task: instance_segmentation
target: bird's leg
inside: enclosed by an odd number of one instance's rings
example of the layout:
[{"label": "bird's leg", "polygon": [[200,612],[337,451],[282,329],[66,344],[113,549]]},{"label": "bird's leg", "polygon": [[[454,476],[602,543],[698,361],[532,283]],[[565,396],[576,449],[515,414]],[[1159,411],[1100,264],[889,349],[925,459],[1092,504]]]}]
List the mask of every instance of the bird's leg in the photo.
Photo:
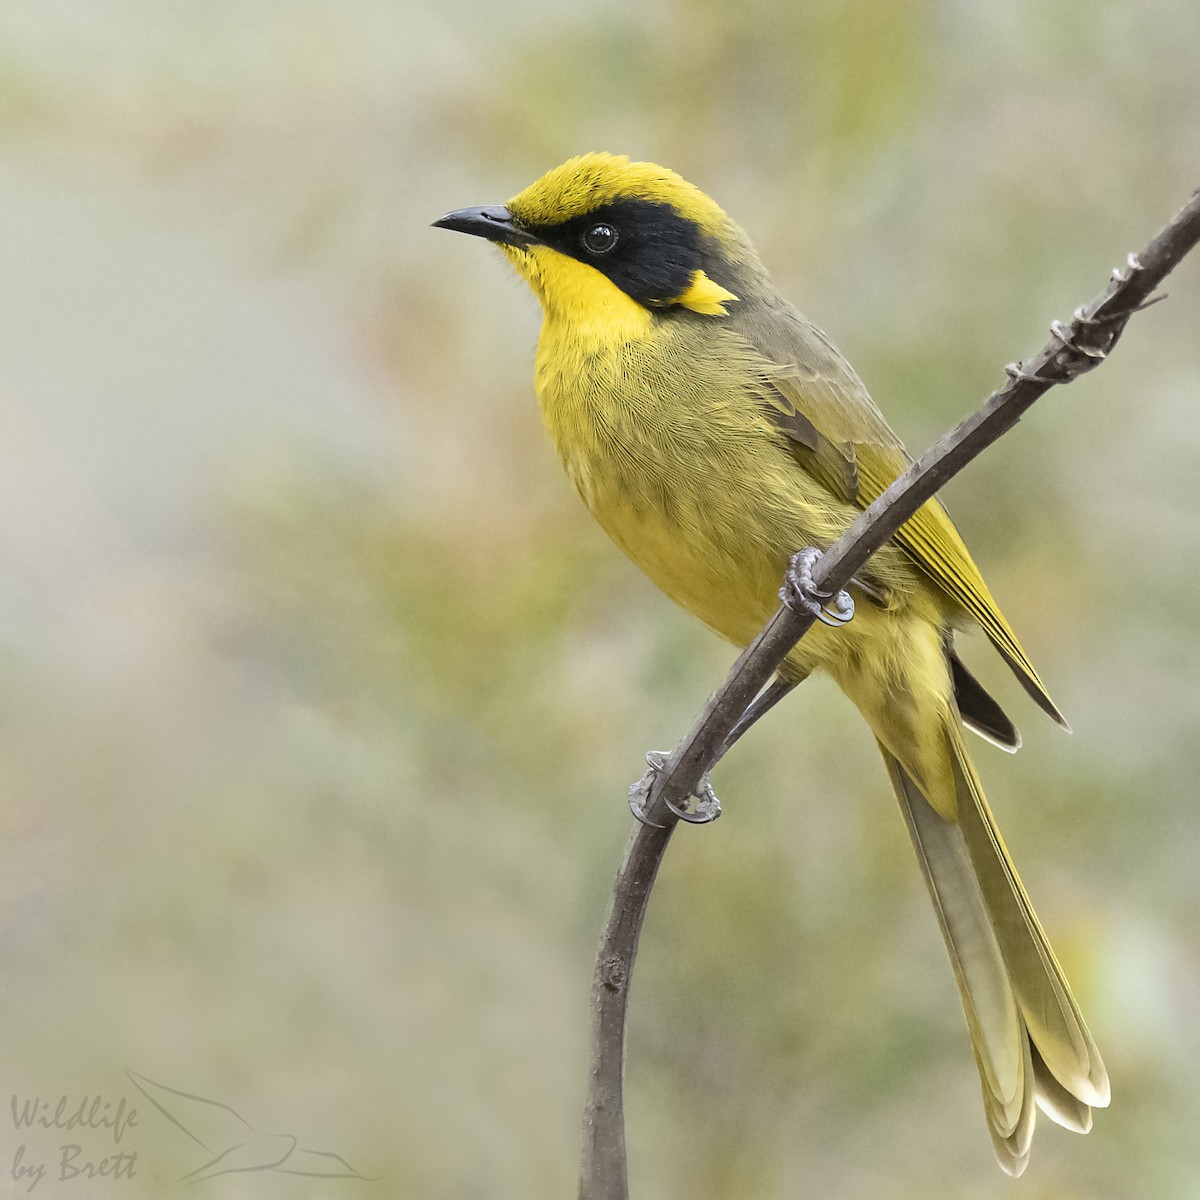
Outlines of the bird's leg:
[{"label": "bird's leg", "polygon": [[[791,559],[779,597],[785,605],[809,613],[827,626],[842,627],[854,616],[854,601],[848,592],[824,593],[817,589],[812,579],[812,568],[822,552],[810,547],[797,552]],[[714,766],[749,729],[791,691],[801,680],[777,678],[766,689],[758,694],[732,728],[714,760]],[[687,808],[678,808],[668,800],[665,805],[679,820],[694,824],[710,823],[721,814],[721,806],[706,773],[702,777],[698,791],[691,796]],[[630,788],[629,806],[634,817],[643,824],[652,824],[644,808],[655,779],[669,757],[667,752],[651,751],[646,754],[648,769]]]},{"label": "bird's leg", "polygon": [[746,709],[725,739],[713,765],[720,761],[739,739],[759,720],[798,685],[801,679],[784,679],[777,676],[766,689],[760,692]]},{"label": "bird's leg", "polygon": [[[698,791],[689,798],[688,808],[682,809],[677,807],[668,800],[665,805],[679,820],[692,824],[706,824],[715,820],[721,815],[721,806],[705,772],[700,782]],[[640,823],[658,827],[656,822],[650,820],[645,810],[645,802],[649,795],[655,779],[666,763],[670,753],[663,751],[649,751],[646,755],[648,770],[630,787],[629,804],[631,812]]]},{"label": "bird's leg", "polygon": [[808,613],[827,626],[840,627],[848,623],[854,615],[854,600],[847,591],[841,590],[835,594],[819,592],[812,579],[812,570],[822,551],[808,546],[792,556],[785,578],[785,584],[779,592],[781,602],[795,611]]}]

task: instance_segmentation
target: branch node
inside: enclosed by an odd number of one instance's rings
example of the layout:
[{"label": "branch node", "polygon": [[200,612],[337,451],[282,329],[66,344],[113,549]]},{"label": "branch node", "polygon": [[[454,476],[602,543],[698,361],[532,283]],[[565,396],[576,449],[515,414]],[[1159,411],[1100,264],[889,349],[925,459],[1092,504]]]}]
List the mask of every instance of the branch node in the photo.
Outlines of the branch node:
[{"label": "branch node", "polygon": [[[1058,319],[1050,324],[1050,332],[1062,345],[1065,350],[1098,362],[1107,357],[1107,350],[1100,347],[1094,347],[1083,344],[1078,340],[1081,329],[1076,327],[1068,328]],[[1089,319],[1075,323],[1081,327],[1097,327],[1101,322]],[[1070,374],[1072,368],[1065,363],[1061,363]],[[1060,361],[1065,357],[1060,353],[1056,358]],[[1076,374],[1088,368],[1085,364]]]},{"label": "branch node", "polygon": [[1125,268],[1118,267],[1113,269],[1111,276],[1112,280],[1119,284],[1124,284],[1129,282],[1133,275],[1146,269],[1143,264],[1139,255],[1131,251],[1127,256]]},{"label": "branch node", "polygon": [[599,979],[602,985],[607,991],[615,993],[623,991],[627,985],[629,977],[628,967],[619,955],[610,955],[605,958],[600,966]]},{"label": "branch node", "polygon": [[1058,381],[1042,376],[1036,372],[1026,371],[1023,362],[1005,364],[1004,372],[1015,382],[1050,386]]}]

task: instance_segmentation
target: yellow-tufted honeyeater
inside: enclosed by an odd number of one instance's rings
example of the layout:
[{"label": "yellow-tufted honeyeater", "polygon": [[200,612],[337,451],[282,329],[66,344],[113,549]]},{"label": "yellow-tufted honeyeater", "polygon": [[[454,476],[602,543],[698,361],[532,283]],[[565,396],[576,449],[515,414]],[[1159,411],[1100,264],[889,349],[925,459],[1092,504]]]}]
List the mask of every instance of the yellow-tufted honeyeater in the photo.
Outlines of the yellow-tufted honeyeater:
[{"label": "yellow-tufted honeyeater", "polygon": [[[503,206],[459,210],[435,223],[495,242],[532,288],[545,314],[536,357],[536,387],[546,427],[576,488],[606,533],[666,594],[738,646],[750,642],[777,606],[779,583],[795,550],[827,546],[912,461],[853,370],[824,334],[778,294],[746,235],[709,197],[668,169],[592,153],[555,168]],[[957,658],[952,639],[957,628],[979,624],[1039,707],[1065,725],[941,503],[932,499],[873,557],[852,586],[858,616],[842,629],[814,625],[779,671],[785,687],[818,669],[829,673],[864,715],[877,739],[921,864],[954,969],[981,1079],[986,1114],[999,1164],[1014,1176],[1026,1166],[1038,1106],[1067,1129],[1088,1131],[1092,1108],[1110,1101],[1106,1070],[995,825],[961,735],[963,725],[1012,751],[1021,743],[1014,725]]]}]

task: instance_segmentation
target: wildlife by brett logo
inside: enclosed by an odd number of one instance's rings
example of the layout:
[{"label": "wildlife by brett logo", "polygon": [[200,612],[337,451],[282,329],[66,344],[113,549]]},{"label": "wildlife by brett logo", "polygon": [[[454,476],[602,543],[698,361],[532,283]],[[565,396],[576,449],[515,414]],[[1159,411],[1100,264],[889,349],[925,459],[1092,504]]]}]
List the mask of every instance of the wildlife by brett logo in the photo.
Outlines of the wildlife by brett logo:
[{"label": "wildlife by brett logo", "polygon": [[15,1191],[47,1196],[71,1195],[92,1196],[101,1179],[112,1195],[112,1185],[137,1178],[141,1164],[134,1141],[147,1122],[154,1127],[155,1147],[162,1146],[189,1166],[178,1176],[181,1183],[196,1184],[225,1175],[265,1172],[329,1180],[373,1181],[333,1151],[311,1147],[289,1132],[262,1130],[221,1101],[174,1088],[126,1070],[136,1104],[126,1096],[11,1094],[9,1107],[13,1129],[18,1136],[14,1151],[0,1150],[8,1162],[8,1174]]},{"label": "wildlife by brett logo", "polygon": [[94,1179],[127,1180],[136,1177],[138,1152],[126,1139],[130,1131],[139,1125],[139,1113],[123,1096],[115,1100],[99,1094],[74,1097],[65,1094],[49,1099],[37,1096],[11,1095],[10,1108],[13,1129],[21,1137],[10,1161],[10,1177],[13,1183],[31,1193],[45,1182],[79,1183]]},{"label": "wildlife by brett logo", "polygon": [[182,1182],[193,1183],[223,1175],[264,1171],[326,1179],[373,1181],[372,1177],[361,1174],[338,1154],[301,1145],[297,1136],[282,1132],[262,1132],[227,1104],[166,1086],[127,1070],[126,1074],[148,1102],[204,1152],[206,1159],[182,1177]]}]

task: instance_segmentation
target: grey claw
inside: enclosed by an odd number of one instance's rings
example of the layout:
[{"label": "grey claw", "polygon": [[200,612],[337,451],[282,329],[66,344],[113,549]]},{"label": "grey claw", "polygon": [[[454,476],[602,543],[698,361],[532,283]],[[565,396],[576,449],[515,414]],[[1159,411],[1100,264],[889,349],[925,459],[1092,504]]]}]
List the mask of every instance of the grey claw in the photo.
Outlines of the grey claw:
[{"label": "grey claw", "polygon": [[785,584],[779,593],[781,601],[789,607],[810,614],[825,625],[836,628],[846,625],[854,616],[854,600],[847,591],[842,590],[835,595],[818,591],[812,579],[812,569],[822,552],[813,547],[807,547],[797,552],[791,559],[785,578]]},{"label": "grey claw", "polygon": [[667,756],[664,752],[650,751],[645,754],[649,769],[629,787],[629,805],[631,813],[640,824],[654,828],[664,828],[662,824],[650,820],[645,810],[645,802],[648,797],[655,777],[665,764]]},{"label": "grey claw", "polygon": [[628,802],[631,813],[640,825],[655,828],[665,828],[663,824],[650,820],[645,810],[641,797],[633,794],[631,788],[631,794]]},{"label": "grey claw", "polygon": [[699,792],[689,798],[689,806],[685,809],[680,809],[667,800],[665,805],[678,819],[687,823],[699,825],[714,822],[721,814],[722,810],[720,802],[711,785],[706,774],[701,781]]}]

